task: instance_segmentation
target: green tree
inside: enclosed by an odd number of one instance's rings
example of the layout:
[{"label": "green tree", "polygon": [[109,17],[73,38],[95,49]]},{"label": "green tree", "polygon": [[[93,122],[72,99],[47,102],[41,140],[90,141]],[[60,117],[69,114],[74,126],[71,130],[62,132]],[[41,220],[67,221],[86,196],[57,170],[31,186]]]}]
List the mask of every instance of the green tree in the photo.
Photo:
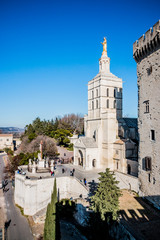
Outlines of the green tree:
[{"label": "green tree", "polygon": [[70,140],[66,137],[70,136],[71,137],[72,135],[69,130],[63,129],[57,129],[53,134],[53,138],[55,138],[58,142],[59,145],[68,146],[68,145],[70,142]]},{"label": "green tree", "polygon": [[47,209],[45,222],[44,229],[44,240],[55,240],[59,239],[60,234],[58,233],[58,229],[60,229],[56,226],[60,223],[58,223],[57,214],[57,208],[56,210],[57,202],[57,191],[56,180],[55,178],[53,192],[51,196],[51,203],[48,204]]},{"label": "green tree", "polygon": [[119,198],[121,195],[121,193],[119,187],[117,186],[118,182],[115,177],[113,172],[110,171],[108,167],[105,172],[100,172],[99,175],[100,175],[99,180],[100,181],[98,185],[97,189],[95,193],[96,194],[91,197],[91,209],[95,212],[100,214],[102,220],[105,220],[105,215],[109,221],[111,219],[116,220],[118,216],[119,204]]}]

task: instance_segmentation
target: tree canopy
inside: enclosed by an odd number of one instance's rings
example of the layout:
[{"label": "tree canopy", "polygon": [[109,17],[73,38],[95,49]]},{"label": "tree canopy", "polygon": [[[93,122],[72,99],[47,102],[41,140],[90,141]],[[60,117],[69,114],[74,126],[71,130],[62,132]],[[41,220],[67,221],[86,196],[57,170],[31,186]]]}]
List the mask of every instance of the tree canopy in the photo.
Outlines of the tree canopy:
[{"label": "tree canopy", "polygon": [[42,149],[43,155],[47,157],[54,157],[56,156],[58,151],[56,145],[56,143],[54,139],[47,136],[39,135],[41,136],[38,136],[30,142],[27,136],[24,137],[22,142],[20,146],[17,151],[17,154],[22,153],[35,153],[39,151],[40,149],[40,144],[41,140],[43,142]]},{"label": "tree canopy", "polygon": [[113,220],[116,220],[118,216],[119,204],[119,198],[121,195],[121,193],[119,187],[117,186],[118,182],[115,177],[113,172],[110,171],[108,167],[105,172],[100,172],[99,175],[100,175],[99,180],[100,181],[98,185],[96,192],[95,190],[95,195],[91,196],[91,209],[95,212],[99,212],[102,220],[105,220],[105,216],[110,218],[110,215]]},{"label": "tree canopy", "polygon": [[22,137],[23,140],[23,137],[27,136],[30,142],[37,137],[37,136],[42,135],[48,136],[57,140],[58,145],[68,146],[70,142],[68,138],[69,135],[71,137],[73,133],[82,134],[83,132],[83,123],[84,125],[83,119],[80,115],[70,114],[67,115],[65,115],[61,118],[55,118],[55,120],[52,119],[51,121],[42,120],[38,117],[31,123],[33,124],[26,125],[25,129],[25,133]]}]

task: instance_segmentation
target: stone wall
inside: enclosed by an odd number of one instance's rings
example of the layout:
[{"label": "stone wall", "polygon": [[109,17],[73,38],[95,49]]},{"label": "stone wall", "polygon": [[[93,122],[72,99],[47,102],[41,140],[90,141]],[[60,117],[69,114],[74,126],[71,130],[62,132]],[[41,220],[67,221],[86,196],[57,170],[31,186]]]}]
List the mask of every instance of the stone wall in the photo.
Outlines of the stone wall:
[{"label": "stone wall", "polygon": [[130,175],[126,174],[116,171],[115,172],[115,173],[117,181],[119,181],[118,187],[119,185],[120,189],[126,189],[134,191],[138,193],[138,178]]},{"label": "stone wall", "polygon": [[126,171],[128,167],[129,164],[131,168],[131,170],[130,174],[133,176],[138,177],[138,161],[127,159],[126,160],[127,164]]},{"label": "stone wall", "polygon": [[[134,58],[137,63],[138,102],[138,126],[140,139],[139,148],[139,184],[140,188],[139,192],[140,196],[149,197],[155,199],[160,196],[160,163],[159,159],[160,153],[160,94],[160,21],[159,21],[133,44],[133,48]],[[149,158],[150,163],[149,166],[146,162]],[[153,138],[152,131],[154,131],[154,140]]]},{"label": "stone wall", "polygon": [[[24,214],[29,215],[33,215],[47,206],[47,205],[51,200],[51,194],[53,190],[54,178],[34,179],[26,179],[25,176],[16,173],[15,176],[15,203],[24,208]],[[88,197],[88,191],[86,187],[82,184],[75,178],[71,177],[58,177],[60,178],[56,178],[57,182],[57,190],[59,199],[67,198],[71,198],[72,197],[73,199],[78,198],[81,193],[83,197]]]}]

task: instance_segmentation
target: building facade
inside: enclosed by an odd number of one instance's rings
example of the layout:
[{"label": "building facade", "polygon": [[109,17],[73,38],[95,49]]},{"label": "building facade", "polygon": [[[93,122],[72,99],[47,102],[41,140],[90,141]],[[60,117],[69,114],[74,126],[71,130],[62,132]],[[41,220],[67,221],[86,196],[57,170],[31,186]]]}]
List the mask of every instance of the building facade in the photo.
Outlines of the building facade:
[{"label": "building facade", "polygon": [[[102,169],[109,168],[112,170],[117,170],[126,173],[128,172],[127,168],[126,149],[135,149],[136,142],[135,144],[128,136],[130,135],[126,132],[127,126],[126,122],[122,117],[122,79],[114,75],[110,71],[110,59],[107,54],[106,40],[104,37],[102,57],[99,60],[99,72],[92,80],[88,82],[88,115],[85,116],[84,121],[84,128],[85,136],[78,138],[74,145],[74,165],[81,165],[84,169],[88,170],[96,168]],[[131,161],[130,166],[129,173],[132,173],[131,168],[134,169],[137,165],[137,161]],[[134,151],[131,150],[132,153],[134,154]],[[128,127],[130,129],[129,124]],[[134,129],[136,128],[132,126]]]},{"label": "building facade", "polygon": [[140,140],[139,144],[139,194],[146,197],[155,203],[157,202],[160,207],[160,159],[159,161],[160,153],[160,91],[160,21],[159,21],[151,28],[133,44],[133,55],[135,60],[137,64],[137,72],[138,94],[138,127]]},{"label": "building facade", "polygon": [[3,150],[5,148],[10,148],[12,151],[14,147],[13,146],[13,134],[0,134],[0,149]]}]

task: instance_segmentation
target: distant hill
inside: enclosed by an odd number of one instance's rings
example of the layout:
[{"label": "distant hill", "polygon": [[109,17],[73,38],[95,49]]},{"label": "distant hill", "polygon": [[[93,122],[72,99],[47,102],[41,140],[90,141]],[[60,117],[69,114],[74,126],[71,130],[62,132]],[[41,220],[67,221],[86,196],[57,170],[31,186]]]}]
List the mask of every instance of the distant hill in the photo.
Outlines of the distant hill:
[{"label": "distant hill", "polygon": [[16,137],[20,136],[21,136],[21,135],[24,131],[24,129],[15,127],[0,127],[0,132],[4,134],[13,134],[15,137],[18,136]]}]

